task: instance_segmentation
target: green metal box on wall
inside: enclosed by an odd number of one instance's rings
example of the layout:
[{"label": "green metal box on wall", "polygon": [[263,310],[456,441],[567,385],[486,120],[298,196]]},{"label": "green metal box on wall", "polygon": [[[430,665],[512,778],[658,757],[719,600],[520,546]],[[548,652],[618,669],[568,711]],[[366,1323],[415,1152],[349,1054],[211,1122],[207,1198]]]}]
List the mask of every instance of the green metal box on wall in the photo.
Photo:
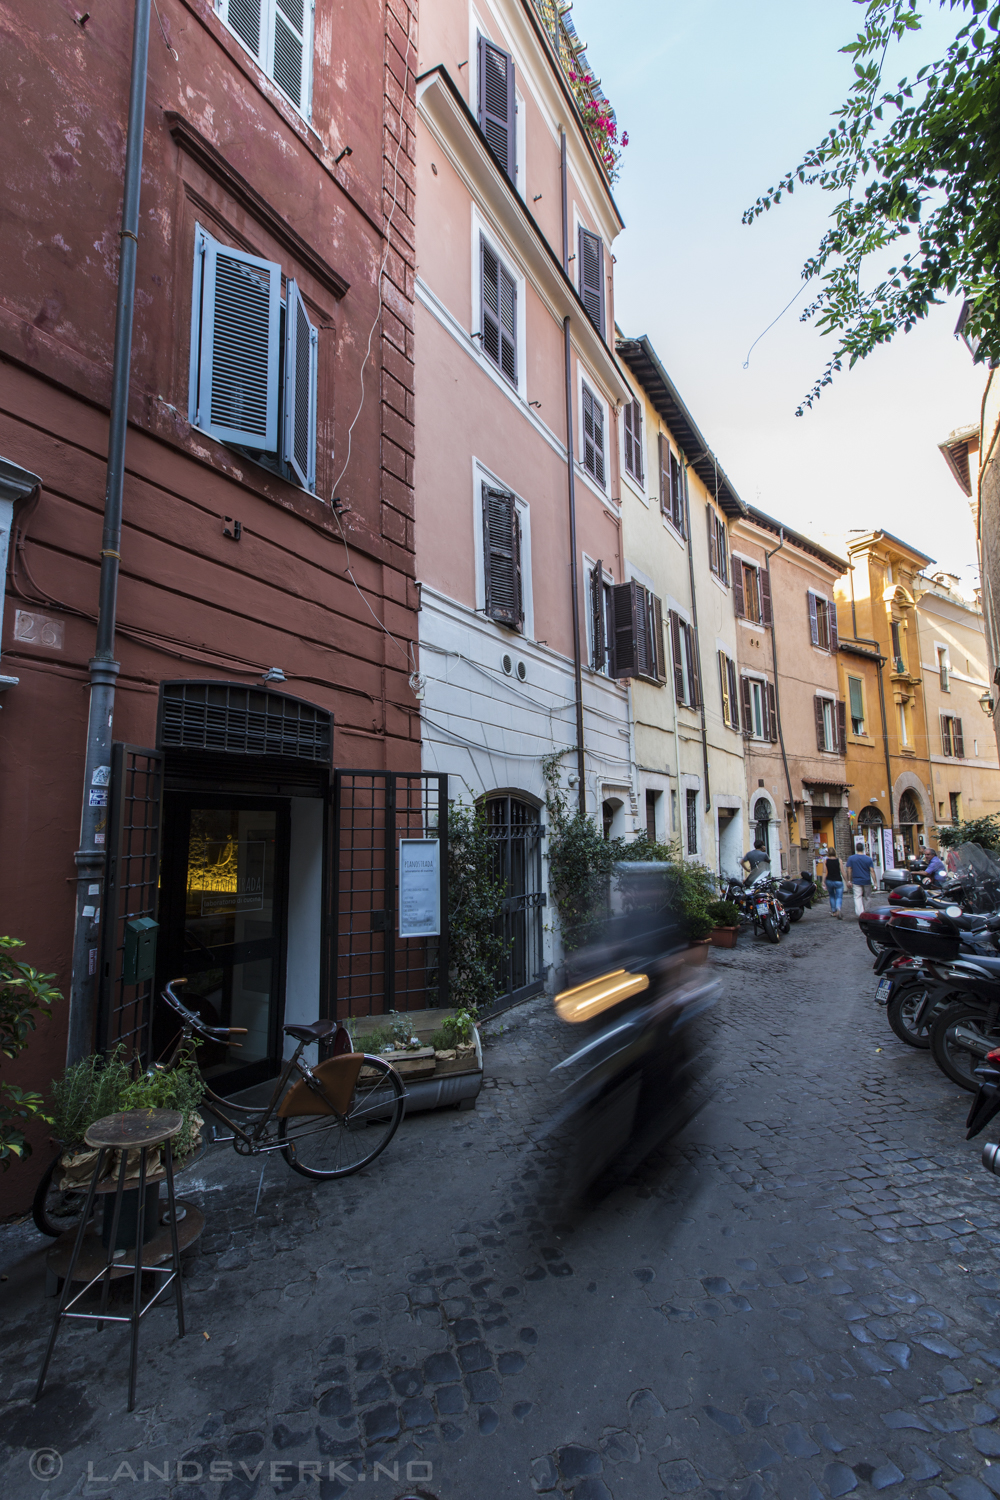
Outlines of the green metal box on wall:
[{"label": "green metal box on wall", "polygon": [[134,918],[126,922],[124,932],[123,979],[126,984],[140,984],[154,978],[155,972],[158,923],[150,917]]}]

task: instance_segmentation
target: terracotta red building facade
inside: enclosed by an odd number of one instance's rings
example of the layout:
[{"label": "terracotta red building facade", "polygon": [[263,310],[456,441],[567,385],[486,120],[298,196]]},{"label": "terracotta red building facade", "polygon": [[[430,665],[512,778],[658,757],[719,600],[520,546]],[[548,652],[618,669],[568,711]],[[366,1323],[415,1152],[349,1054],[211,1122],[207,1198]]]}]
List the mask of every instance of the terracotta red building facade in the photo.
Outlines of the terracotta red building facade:
[{"label": "terracotta red building facade", "polygon": [[[234,1083],[262,1074],[281,1052],[281,1020],[311,1018],[333,1002],[336,953],[330,929],[334,767],[419,771],[419,714],[409,683],[416,630],[413,525],[413,293],[416,0],[359,6],[347,0],[161,0],[150,32],[116,642],[115,742],[157,753],[150,761],[123,750],[89,794],[107,809],[107,851],[136,857],[136,827],[159,796],[158,828],[130,866],[158,908],[158,975],[180,964],[201,1004],[249,1028],[243,1059],[219,1056],[213,1066]],[[133,19],[132,0],[111,0],[89,16],[67,0],[1,6],[7,48],[6,211],[0,224],[0,547],[7,546],[0,694],[0,930],[26,940],[26,956],[69,992],[88,703],[88,661],[94,650]],[[68,1003],[43,1024],[11,1080],[44,1087],[65,1061]],[[95,884],[92,947],[95,986],[122,943],[103,935],[114,892]],[[131,1027],[117,969],[96,1004],[104,1041]]]}]

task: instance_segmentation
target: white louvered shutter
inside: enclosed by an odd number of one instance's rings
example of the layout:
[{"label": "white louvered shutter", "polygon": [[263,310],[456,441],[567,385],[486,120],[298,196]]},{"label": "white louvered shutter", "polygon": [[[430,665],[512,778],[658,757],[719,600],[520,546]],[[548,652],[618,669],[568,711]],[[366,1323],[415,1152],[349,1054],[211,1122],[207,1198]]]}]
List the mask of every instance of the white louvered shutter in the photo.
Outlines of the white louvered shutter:
[{"label": "white louvered shutter", "polygon": [[286,301],[282,458],[293,470],[303,487],[311,491],[315,489],[316,422],[316,384],[318,333],[309,320],[303,299],[295,281],[289,280],[286,286]]},{"label": "white louvered shutter", "polygon": [[274,80],[297,108],[306,113],[308,103],[307,37],[311,17],[308,12],[306,0],[274,0],[272,43],[273,47],[272,65],[269,70]]},{"label": "white louvered shutter", "polygon": [[266,61],[266,18],[262,13],[262,6],[267,0],[222,0],[222,16],[229,26],[240,38],[248,49],[263,66]]},{"label": "white louvered shutter", "polygon": [[195,298],[200,294],[200,327],[197,347],[195,425],[218,440],[272,453],[278,449],[278,388],[281,266],[223,245],[199,229],[200,289],[196,277]]}]

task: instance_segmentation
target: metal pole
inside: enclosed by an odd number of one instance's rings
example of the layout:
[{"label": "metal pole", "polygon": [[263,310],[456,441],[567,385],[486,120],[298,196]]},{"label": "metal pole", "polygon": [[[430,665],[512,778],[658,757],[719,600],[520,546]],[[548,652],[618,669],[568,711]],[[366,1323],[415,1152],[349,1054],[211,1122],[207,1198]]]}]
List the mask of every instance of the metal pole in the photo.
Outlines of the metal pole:
[{"label": "metal pole", "polygon": [[[150,0],[135,0],[135,7],[116,312],[106,487],[99,592],[99,613],[94,656],[90,663],[90,696],[80,841],[76,854],[77,892],[70,998],[67,1062],[72,1063],[93,1049],[100,908],[105,862],[115,684],[119,669],[114,654],[128,404],[148,60]],[[104,912],[104,919],[113,922],[115,914]]]},{"label": "metal pole", "polygon": [[[771,610],[772,617],[770,631],[772,647],[772,662],[774,675],[775,703],[778,735],[785,776],[791,814],[795,815],[795,802],[783,734],[781,718],[774,609],[774,592],[771,584],[770,561],[785,546],[783,528],[779,532],[779,546],[766,554],[765,564],[769,586],[769,591],[772,603]],[[791,849],[789,849],[789,863],[791,860]]]}]

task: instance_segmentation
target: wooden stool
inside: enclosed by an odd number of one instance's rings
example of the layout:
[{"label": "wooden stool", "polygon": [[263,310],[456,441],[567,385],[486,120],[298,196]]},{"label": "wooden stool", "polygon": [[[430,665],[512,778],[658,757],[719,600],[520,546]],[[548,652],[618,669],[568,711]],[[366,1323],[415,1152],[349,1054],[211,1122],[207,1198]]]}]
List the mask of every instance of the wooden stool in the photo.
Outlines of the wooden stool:
[{"label": "wooden stool", "polygon": [[[92,1124],[85,1134],[85,1143],[99,1152],[57,1309],[33,1400],[40,1398],[62,1318],[93,1320],[101,1327],[105,1321],[131,1324],[128,1411],[134,1409],[140,1321],[170,1285],[174,1283],[179,1336],[185,1335],[173,1171],[172,1138],[182,1129],[183,1117],[179,1112],[159,1109],[143,1109],[108,1116]],[[116,1246],[129,1152],[138,1149],[140,1153],[133,1280],[132,1312],[126,1317],[107,1314],[108,1295],[113,1273],[125,1269],[116,1257]],[[73,1297],[72,1284],[108,1153],[115,1150],[121,1152],[106,1263]],[[144,1207],[147,1184],[147,1152],[164,1145],[164,1168],[170,1225],[171,1253],[167,1266],[143,1264]],[[98,1281],[102,1282],[100,1309],[97,1313],[72,1311],[76,1304]],[[144,1308],[141,1304],[141,1284],[143,1271],[166,1277]]]}]

